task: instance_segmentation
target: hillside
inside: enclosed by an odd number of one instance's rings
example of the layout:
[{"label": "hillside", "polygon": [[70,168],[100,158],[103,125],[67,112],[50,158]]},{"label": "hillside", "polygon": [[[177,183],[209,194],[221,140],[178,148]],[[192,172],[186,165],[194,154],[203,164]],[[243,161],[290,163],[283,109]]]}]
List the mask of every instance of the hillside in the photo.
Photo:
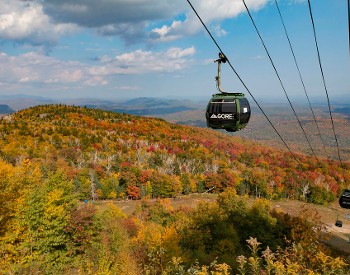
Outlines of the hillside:
[{"label": "hillside", "polygon": [[[341,190],[350,183],[350,170],[342,168],[336,163],[323,160],[319,163],[313,158],[300,155],[297,160],[288,153],[259,145],[241,138],[228,136],[212,130],[166,123],[164,120],[63,105],[48,105],[34,107],[18,112],[10,120],[2,120],[0,126],[0,157],[13,165],[19,165],[25,159],[34,164],[39,164],[49,170],[63,169],[69,177],[74,179],[79,186],[81,199],[89,198],[93,195],[100,198],[121,198],[128,196],[138,198],[147,195],[154,197],[173,197],[183,193],[202,192],[213,187],[213,192],[219,192],[228,186],[234,186],[240,194],[246,194],[271,198],[282,198],[303,199],[311,202],[322,203],[334,200]],[[91,194],[90,181],[91,177],[96,185],[96,192]],[[112,183],[116,177],[120,180],[117,191]],[[152,186],[152,193],[146,188],[150,181]]]},{"label": "hillside", "polygon": [[[68,99],[54,100],[46,98],[36,97],[28,97],[19,95],[15,95],[10,97],[0,97],[0,104],[6,104],[15,110],[18,110],[44,104],[59,104],[72,105],[97,109],[121,113],[162,118],[170,122],[179,124],[206,128],[205,113],[207,101],[192,101],[187,99],[179,100],[143,97],[126,100],[107,99],[85,98]],[[317,156],[334,160],[338,160],[337,149],[327,107],[317,102],[313,108],[322,137],[321,140],[310,110],[309,106],[305,105],[299,105],[295,106],[296,111],[305,130],[312,147]],[[290,107],[285,103],[266,103],[264,105],[264,109],[267,114],[284,139],[291,148],[295,152],[307,155],[312,155],[310,148]],[[230,135],[238,136],[269,146],[283,150],[287,150],[266,119],[252,101],[252,116],[247,127],[240,132],[236,132]],[[348,133],[350,122],[348,114],[349,110],[348,105],[344,104],[346,100],[342,99],[333,103],[334,115],[336,132],[340,148],[341,161],[350,162],[350,137]]]},{"label": "hillside", "polygon": [[[0,239],[1,269],[10,274],[78,274],[195,274],[209,270],[224,274],[231,270],[234,275],[245,267],[248,271],[253,267],[243,260],[251,256],[257,260],[255,268],[285,271],[292,270],[297,274],[304,270],[344,274],[344,262],[323,245],[324,229],[316,213],[305,208],[296,218],[272,209],[268,199],[294,199],[319,204],[334,202],[342,189],[348,186],[350,179],[349,163],[340,168],[339,163],[322,160],[318,163],[315,159],[300,155],[295,158],[288,153],[208,129],[172,124],[160,119],[121,114],[95,109],[61,105],[44,105],[23,110],[0,120]],[[216,200],[202,201],[191,207],[184,205],[174,209],[166,198],[173,198],[175,204],[184,194],[217,192]],[[259,246],[267,253],[276,255],[267,264],[253,251]],[[138,206],[124,214],[125,200],[138,200]],[[247,196],[259,198],[248,204]]]}]

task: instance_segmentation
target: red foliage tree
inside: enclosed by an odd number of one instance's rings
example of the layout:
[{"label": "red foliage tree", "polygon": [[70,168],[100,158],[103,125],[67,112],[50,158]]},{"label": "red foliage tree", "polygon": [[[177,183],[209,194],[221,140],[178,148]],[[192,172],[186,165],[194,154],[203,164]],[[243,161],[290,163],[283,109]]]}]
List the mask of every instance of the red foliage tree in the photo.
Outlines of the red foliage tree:
[{"label": "red foliage tree", "polygon": [[136,186],[128,186],[126,191],[128,195],[131,199],[135,199],[135,200],[139,198],[140,196],[140,188]]}]

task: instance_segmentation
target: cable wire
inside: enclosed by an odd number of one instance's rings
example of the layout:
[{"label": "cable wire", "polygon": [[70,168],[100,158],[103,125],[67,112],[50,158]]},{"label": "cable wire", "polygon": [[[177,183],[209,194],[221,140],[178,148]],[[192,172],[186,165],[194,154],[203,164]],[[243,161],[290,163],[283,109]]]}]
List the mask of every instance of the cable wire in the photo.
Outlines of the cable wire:
[{"label": "cable wire", "polygon": [[312,153],[319,164],[321,164],[320,163],[313,149],[305,131],[299,118],[294,108],[285,88],[281,78],[276,67],[268,50],[260,33],[256,25],[254,20],[251,15],[250,11],[247,5],[246,4],[245,0],[242,0],[248,14],[260,39],[261,42],[267,54],[272,65],[276,75],[279,80],[281,86],[283,90],[291,108],[297,120],[307,142],[312,152]]},{"label": "cable wire", "polygon": [[[293,153],[288,145],[284,140],[281,135],[266,114],[260,105],[250,91],[250,90],[245,83],[238,73],[232,65],[228,58],[227,62],[239,80],[245,88],[254,101],[258,107],[270,124],[285,146],[297,162],[300,166],[301,165],[300,161],[298,159]],[[216,46],[223,55],[227,57],[224,53],[223,51],[205,24],[190,1],[191,0],[187,0],[188,3],[198,18],[210,37]]]},{"label": "cable wire", "polygon": [[326,148],[323,141],[322,136],[320,131],[319,126],[317,122],[316,117],[309,98],[305,84],[303,79],[302,76],[297,60],[291,41],[288,34],[286,26],[284,22],[283,17],[278,4],[277,1],[278,0],[275,0],[275,4],[279,14],[285,33],[287,39],[289,44],[290,49],[294,59],[294,62],[296,66],[299,76],[299,78],[302,84],[310,109],[312,113],[313,117],[321,142],[323,146],[324,152],[325,150],[326,155],[328,155]]},{"label": "cable wire", "polygon": [[308,4],[310,16],[312,24],[314,37],[315,44],[317,51],[318,60],[319,66],[321,73],[324,87],[327,99],[328,104],[328,108],[331,120],[332,128],[336,143],[337,147],[337,151],[339,160],[341,165],[342,165],[342,161],[340,155],[340,150],[338,141],[336,133],[335,128],[333,117],[331,109],[330,101],[328,91],[326,84],[325,78],[321,61],[319,48],[318,45],[316,31],[313,17],[311,5],[310,0],[308,0]]}]

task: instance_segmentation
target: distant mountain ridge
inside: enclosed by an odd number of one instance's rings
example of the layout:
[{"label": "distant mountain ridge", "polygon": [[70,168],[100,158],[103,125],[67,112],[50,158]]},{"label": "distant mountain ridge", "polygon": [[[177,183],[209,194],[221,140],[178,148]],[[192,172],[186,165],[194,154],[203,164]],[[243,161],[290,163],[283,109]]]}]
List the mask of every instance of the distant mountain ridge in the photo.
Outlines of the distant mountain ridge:
[{"label": "distant mountain ridge", "polygon": [[76,99],[66,99],[58,100],[35,96],[17,95],[11,96],[0,96],[0,104],[5,104],[15,110],[19,110],[45,104],[59,104],[59,103],[106,110],[115,112],[145,116],[154,116],[167,115],[185,111],[198,110],[198,104],[189,100],[179,100],[144,97],[129,99],[124,101],[109,99],[80,98]]},{"label": "distant mountain ridge", "polygon": [[178,100],[166,99],[143,97],[127,100],[122,102],[106,101],[106,100],[99,102],[86,101],[85,104],[77,104],[80,106],[85,106],[91,108],[97,109],[101,109],[116,112],[144,116],[157,116],[173,114],[186,111],[197,110],[199,105],[187,100]]},{"label": "distant mountain ridge", "polygon": [[169,100],[156,98],[142,97],[138,97],[140,98],[131,99],[124,102],[123,105],[128,106],[138,107],[139,106],[145,108],[143,107],[148,107],[154,108],[154,106],[159,106],[157,105],[166,106],[171,105],[172,102],[178,103],[178,101],[174,100]]},{"label": "distant mountain ridge", "polygon": [[350,105],[349,107],[337,108],[334,110],[334,112],[343,114],[346,115],[350,120]]},{"label": "distant mountain ridge", "polygon": [[54,100],[43,97],[37,96],[30,96],[21,94],[18,94],[14,95],[4,95],[0,96],[0,104],[4,104],[9,106],[9,107],[15,111],[21,110],[30,107],[36,106],[38,105],[49,104],[58,103],[54,101]]},{"label": "distant mountain ridge", "polygon": [[11,114],[15,112],[15,110],[14,110],[7,105],[5,104],[0,104],[0,114]]}]

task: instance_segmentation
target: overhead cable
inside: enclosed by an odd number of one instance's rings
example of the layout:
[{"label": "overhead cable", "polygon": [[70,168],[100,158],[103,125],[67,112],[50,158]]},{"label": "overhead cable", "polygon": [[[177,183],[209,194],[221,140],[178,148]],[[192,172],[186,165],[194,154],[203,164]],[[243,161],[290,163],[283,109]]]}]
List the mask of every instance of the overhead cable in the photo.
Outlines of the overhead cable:
[{"label": "overhead cable", "polygon": [[327,151],[323,141],[321,133],[317,122],[316,117],[309,98],[305,84],[303,79],[302,76],[297,60],[291,41],[288,34],[286,26],[284,22],[283,17],[278,4],[277,1],[278,0],[275,0],[275,4],[279,14],[285,33],[287,39],[289,44],[290,49],[294,59],[294,62],[296,66],[299,76],[299,78],[302,84],[304,92],[306,96],[310,109],[312,113],[313,117],[321,142],[323,146],[324,151],[326,154],[327,156]]},{"label": "overhead cable", "polygon": [[313,17],[311,5],[310,0],[308,0],[308,4],[311,22],[312,22],[313,31],[315,44],[317,51],[318,60],[319,66],[321,73],[324,87],[327,99],[329,113],[330,115],[332,127],[333,132],[336,143],[338,156],[341,165],[342,165],[342,161],[340,156],[340,152],[339,145],[336,133],[335,128],[333,117],[331,109],[330,101],[328,91],[326,84],[325,78],[321,61],[319,48],[318,45],[316,31]]},{"label": "overhead cable", "polygon": [[258,29],[247,5],[246,4],[245,0],[242,0],[248,14],[260,39],[261,42],[269,58],[271,64],[279,81],[282,88],[291,108],[297,120],[307,142],[312,152],[312,153],[319,164],[319,161],[313,149],[305,131],[299,118],[294,108],[285,88],[281,78],[275,65],[269,52],[261,35]]},{"label": "overhead cable", "polygon": [[[298,159],[291,150],[287,143],[286,143],[281,135],[266,114],[260,105],[250,91],[250,90],[245,83],[233,66],[229,60],[227,58],[227,62],[233,71],[254,101],[258,107],[270,124],[285,146],[297,162],[300,166],[301,165],[300,161]],[[216,46],[223,55],[227,57],[211,33],[194,7],[190,1],[191,0],[187,0],[188,3],[200,21],[210,37]]]}]

